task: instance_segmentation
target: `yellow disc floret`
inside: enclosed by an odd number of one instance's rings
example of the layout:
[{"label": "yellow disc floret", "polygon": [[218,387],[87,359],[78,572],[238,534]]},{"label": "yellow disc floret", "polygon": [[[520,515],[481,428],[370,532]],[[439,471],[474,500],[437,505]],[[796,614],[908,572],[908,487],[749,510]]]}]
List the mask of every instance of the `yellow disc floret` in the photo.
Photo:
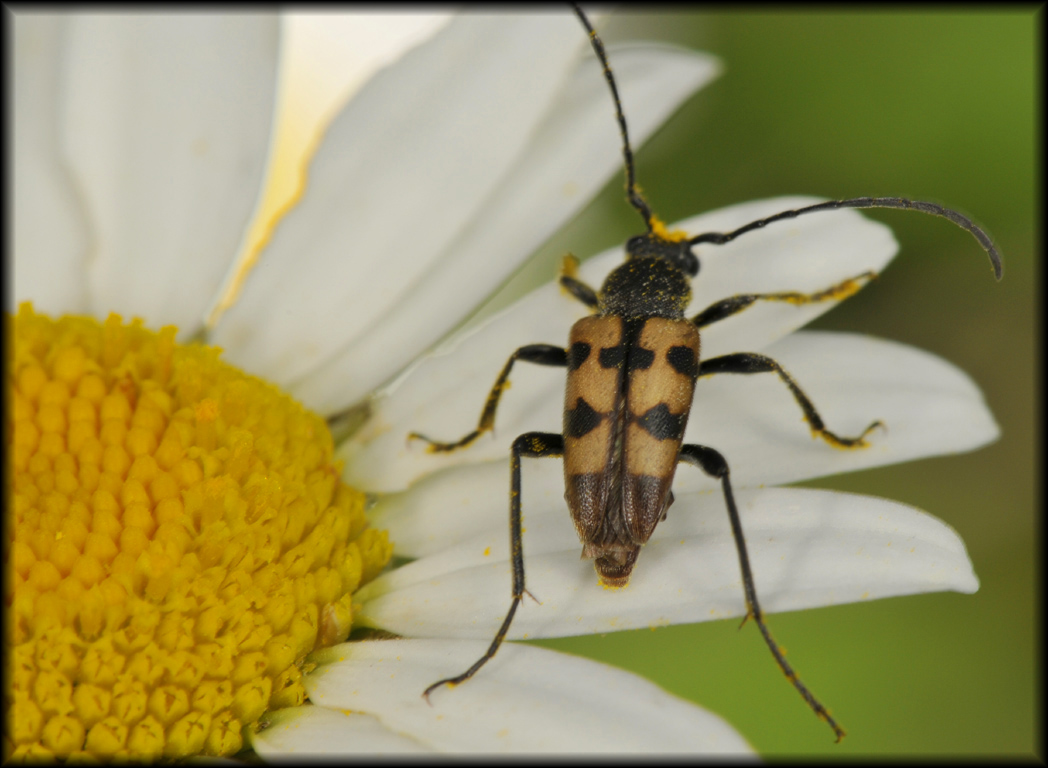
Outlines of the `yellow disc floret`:
[{"label": "yellow disc floret", "polygon": [[310,650],[345,640],[352,623],[351,593],[383,568],[392,551],[385,532],[366,528],[363,495],[341,483],[326,423],[273,386],[222,363],[217,348],[176,345],[173,326],[155,333],[112,314],[103,325],[88,317],[47,318],[24,304],[8,323],[7,382],[7,526],[4,581],[7,605],[4,757],[100,755],[147,757],[234,753],[242,747],[242,728],[253,726],[266,709],[299,704],[305,698],[300,664]]}]

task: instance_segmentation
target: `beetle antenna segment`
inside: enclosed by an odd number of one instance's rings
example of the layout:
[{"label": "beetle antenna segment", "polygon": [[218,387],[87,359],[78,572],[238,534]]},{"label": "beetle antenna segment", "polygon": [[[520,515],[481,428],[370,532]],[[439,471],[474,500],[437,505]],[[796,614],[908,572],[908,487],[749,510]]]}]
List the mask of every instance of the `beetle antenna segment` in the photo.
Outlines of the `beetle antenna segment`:
[{"label": "beetle antenna segment", "polygon": [[604,75],[612,96],[623,145],[623,152],[629,202],[642,216],[649,231],[652,231],[653,212],[637,189],[633,157],[628,135],[627,125],[617,87],[603,44],[587,17],[577,4],[571,3],[572,7],[587,32],[592,47],[602,66]]},{"label": "beetle antenna segment", "polygon": [[944,218],[970,233],[989,255],[997,281],[1002,278],[1003,268],[1001,255],[987,233],[972,221],[958,212],[930,202],[893,197],[876,198],[870,197],[844,200],[829,201],[793,210],[784,211],[769,217],[751,222],[733,231],[726,233],[709,232],[697,235],[688,240],[689,244],[710,243],[717,245],[725,244],[748,232],[762,228],[771,223],[782,220],[795,218],[808,213],[846,208],[880,208],[914,210]]}]

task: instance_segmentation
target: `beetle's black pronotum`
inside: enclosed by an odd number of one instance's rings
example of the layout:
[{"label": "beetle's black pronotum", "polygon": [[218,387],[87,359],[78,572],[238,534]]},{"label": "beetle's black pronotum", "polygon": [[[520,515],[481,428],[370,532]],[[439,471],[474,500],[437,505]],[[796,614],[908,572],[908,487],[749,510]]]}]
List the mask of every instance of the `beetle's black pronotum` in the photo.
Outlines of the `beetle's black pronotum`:
[{"label": "beetle's black pronotum", "polygon": [[639,552],[674,501],[671,486],[678,462],[690,464],[720,481],[738,554],[748,615],[753,619],[780,668],[816,714],[831,726],[839,740],[845,732],[800,680],[772,638],[761,611],[725,458],[712,447],[682,443],[697,378],[717,374],[775,373],[790,390],[813,433],[838,449],[861,449],[867,445],[866,436],[881,423],[874,421],[859,436],[843,437],[829,430],[799,384],[774,360],[761,354],[741,352],[701,361],[699,330],[764,300],[802,304],[836,300],[849,295],[874,276],[870,271],[813,293],[796,292],[736,295],[716,302],[691,319],[684,316],[691,297],[690,281],[700,269],[693,247],[700,244],[719,245],[783,219],[841,208],[905,208],[944,217],[972,234],[989,255],[997,279],[1002,275],[1001,257],[987,234],[963,215],[932,203],[895,198],[860,198],[826,202],[776,214],[725,233],[708,232],[689,237],[668,233],[638,191],[625,118],[603,44],[581,10],[576,8],[609,85],[622,138],[628,200],[643,217],[647,231],[626,242],[626,261],[611,272],[598,292],[575,277],[575,261],[566,258],[559,284],[594,312],[571,327],[567,346],[532,343],[512,353],[491,389],[476,429],[455,442],[438,442],[414,432],[410,437],[424,440],[434,453],[463,449],[494,426],[496,410],[516,360],[568,369],[562,434],[529,432],[515,438],[511,453],[510,525],[513,578],[511,607],[489,648],[466,672],[431,684],[424,695],[443,685],[460,683],[472,677],[498,651],[525,593],[521,522],[521,457],[563,457],[566,500],[586,557],[592,559],[602,585],[622,586],[627,583]]}]

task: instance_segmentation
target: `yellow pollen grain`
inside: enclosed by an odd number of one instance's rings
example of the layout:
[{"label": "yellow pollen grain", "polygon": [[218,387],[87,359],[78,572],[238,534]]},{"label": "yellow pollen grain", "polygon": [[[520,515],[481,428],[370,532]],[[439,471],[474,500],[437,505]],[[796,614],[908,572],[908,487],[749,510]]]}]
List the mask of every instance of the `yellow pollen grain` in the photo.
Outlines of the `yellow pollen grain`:
[{"label": "yellow pollen grain", "polygon": [[680,242],[685,240],[689,237],[688,233],[682,230],[669,230],[661,219],[653,215],[649,221],[649,225],[653,234],[662,241],[669,242]]},{"label": "yellow pollen grain", "polygon": [[382,569],[393,552],[385,532],[367,528],[363,495],[341,483],[325,422],[273,386],[222,363],[217,348],[176,345],[174,327],[156,333],[111,314],[104,324],[83,316],[50,319],[25,304],[8,321],[7,381],[8,425],[8,553],[4,563],[7,606],[4,760],[107,757],[131,759],[234,754],[242,748],[244,728],[252,728],[267,709],[302,704],[304,656],[313,649],[344,641],[353,625],[352,593]]}]

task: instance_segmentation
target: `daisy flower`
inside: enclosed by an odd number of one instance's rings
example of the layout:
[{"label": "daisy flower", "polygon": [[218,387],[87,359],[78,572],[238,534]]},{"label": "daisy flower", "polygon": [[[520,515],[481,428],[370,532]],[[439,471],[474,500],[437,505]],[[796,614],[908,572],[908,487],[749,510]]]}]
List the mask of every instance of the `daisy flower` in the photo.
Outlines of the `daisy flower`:
[{"label": "daisy flower", "polygon": [[[5,756],[231,754],[249,742],[260,753],[498,750],[747,750],[745,742],[722,720],[630,674],[541,649],[507,644],[470,684],[421,700],[425,685],[464,668],[484,650],[509,601],[505,514],[508,441],[521,430],[558,429],[560,384],[521,368],[500,411],[497,435],[459,453],[437,458],[405,443],[409,431],[456,436],[472,424],[494,373],[516,345],[561,338],[581,308],[547,285],[491,322],[424,355],[618,170],[618,141],[599,70],[570,16],[458,17],[392,61],[386,48],[361,64],[368,78],[322,137],[299,203],[277,226],[249,275],[233,260],[258,194],[270,145],[280,27],[270,17],[19,17],[15,18],[15,265],[8,371],[11,518],[5,572],[8,606]],[[865,451],[839,452],[797,439],[796,413],[772,381],[746,391],[710,380],[691,422],[731,460],[758,586],[767,612],[923,591],[978,588],[962,543],[948,526],[916,510],[883,500],[762,486],[975,447],[995,437],[996,428],[972,382],[946,362],[900,345],[837,334],[789,333],[828,306],[755,308],[704,333],[704,354],[764,349],[796,374],[829,422],[845,434],[872,412],[892,429]],[[556,636],[742,615],[744,607],[722,500],[700,476],[679,472],[676,504],[647,549],[628,590],[598,590],[562,507],[557,462],[531,462],[524,472],[528,586],[543,603],[520,610],[510,638]],[[896,248],[888,230],[853,213],[813,217],[705,254],[694,306],[743,291],[812,290],[885,264]],[[717,69],[708,57],[665,47],[635,46],[611,52],[634,136],[644,138]],[[739,206],[680,223],[688,231],[724,228],[802,202],[784,198]],[[348,412],[368,417],[337,449],[321,417]],[[588,260],[581,276],[597,285],[621,251]],[[353,626],[383,630],[403,639],[343,643]],[[378,499],[369,524],[362,490]],[[217,349],[182,342],[204,334]]]}]

